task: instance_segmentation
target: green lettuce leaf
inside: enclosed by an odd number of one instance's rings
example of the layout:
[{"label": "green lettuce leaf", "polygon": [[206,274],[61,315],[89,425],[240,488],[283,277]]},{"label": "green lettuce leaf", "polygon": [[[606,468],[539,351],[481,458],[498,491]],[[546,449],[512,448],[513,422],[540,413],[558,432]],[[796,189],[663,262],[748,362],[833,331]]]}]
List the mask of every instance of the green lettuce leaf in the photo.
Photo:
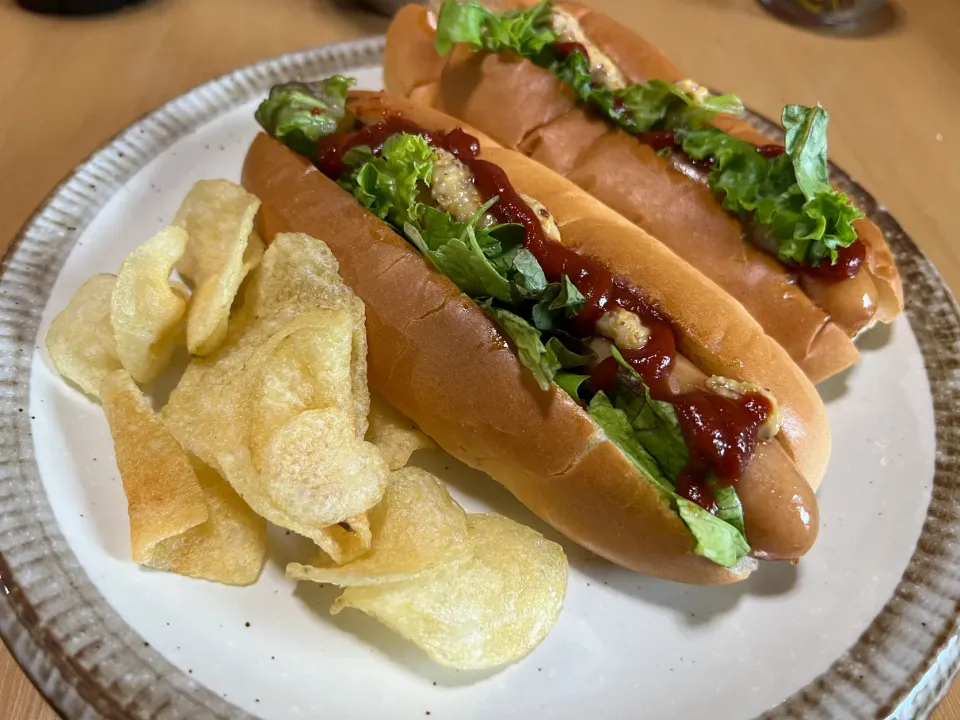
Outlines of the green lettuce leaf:
[{"label": "green lettuce leaf", "polygon": [[481,306],[499,325],[512,341],[516,349],[521,363],[532,372],[540,387],[544,390],[549,389],[561,365],[553,350],[542,343],[541,332],[514,313],[494,306],[490,303],[480,302]]},{"label": "green lettuce leaf", "polygon": [[708,111],[717,114],[727,114],[739,116],[744,113],[744,107],[742,102],[739,97],[733,94],[723,94],[719,95],[709,95],[699,104]]},{"label": "green lettuce leaf", "polygon": [[[561,369],[581,368],[593,359],[593,354],[581,354],[567,348],[558,337],[552,337],[544,342],[540,331],[514,312],[494,306],[490,300],[480,302],[481,307],[496,321],[504,332],[509,336],[517,350],[521,363],[531,371],[542,389],[548,390],[551,383],[555,381]],[[568,376],[564,382],[570,382]]]},{"label": "green lettuce leaf", "polygon": [[797,183],[806,198],[810,198],[832,190],[829,180],[829,172],[827,158],[827,126],[829,118],[828,113],[822,107],[810,108],[799,105],[786,105],[782,113],[782,124],[785,130],[785,143],[786,153],[791,159]]},{"label": "green lettuce leaf", "polygon": [[730,523],[712,514],[698,505],[684,498],[676,496],[677,509],[681,517],[697,541],[695,552],[724,567],[733,567],[751,550],[742,532]]},{"label": "green lettuce leaf", "polygon": [[566,326],[568,320],[579,313],[585,303],[585,299],[567,275],[563,275],[560,282],[550,284],[545,288],[538,301],[532,309],[532,319],[534,324],[538,329],[546,331],[556,331]]},{"label": "green lettuce leaf", "polygon": [[[816,265],[825,259],[835,263],[838,249],[848,246],[858,238],[852,223],[863,215],[851,204],[845,195],[834,190],[826,179],[826,150],[813,147],[822,139],[825,128],[810,121],[805,135],[795,127],[790,151],[776,158],[768,159],[759,154],[754,146],[711,127],[678,130],[677,135],[685,152],[695,159],[713,158],[714,162],[708,178],[711,188],[723,196],[723,208],[742,216],[755,211],[755,221],[765,227],[780,259],[788,263]],[[802,167],[807,187],[815,193],[807,196],[798,181],[797,166]],[[822,161],[822,168],[816,169],[815,164]]]},{"label": "green lettuce leaf", "polygon": [[298,153],[314,159],[319,138],[336,133],[345,117],[347,90],[357,82],[351,78],[336,75],[316,83],[291,82],[274,86],[265,100],[260,104],[255,113],[256,120],[266,132]]},{"label": "green lettuce leaf", "polygon": [[733,487],[725,487],[717,490],[717,499],[721,515],[716,516],[676,493],[673,480],[687,462],[687,450],[677,427],[675,414],[655,405],[656,401],[650,401],[648,389],[642,398],[618,397],[615,406],[604,392],[597,393],[588,405],[588,412],[603,430],[607,436],[656,487],[666,494],[697,541],[695,552],[726,567],[734,566],[750,549],[743,532],[742,507]]},{"label": "green lettuce leaf", "polygon": [[552,352],[563,369],[582,368],[594,359],[595,355],[589,351],[583,353],[579,353],[570,349],[561,341],[559,337],[555,336],[549,339],[546,344],[548,351]]},{"label": "green lettuce leaf", "polygon": [[574,399],[580,401],[579,389],[585,382],[589,380],[589,375],[564,372],[558,372],[554,378],[554,382],[558,385]]},{"label": "green lettuce leaf", "polygon": [[636,437],[654,458],[666,476],[673,481],[688,463],[689,455],[686,443],[680,430],[675,409],[671,404],[652,398],[649,388],[638,373],[626,362],[615,345],[611,345],[610,350],[617,361],[634,380],[633,386],[640,391],[635,393],[618,393],[615,397],[615,406],[624,411]]},{"label": "green lettuce leaf", "polygon": [[400,133],[392,136],[385,141],[379,157],[372,154],[353,154],[349,159],[355,163],[365,158],[362,164],[356,164],[346,178],[339,183],[350,191],[361,204],[379,217],[397,227],[402,227],[407,223],[415,225],[419,223],[425,207],[419,196],[421,187],[430,183],[433,166],[437,158],[435,151],[422,136]]},{"label": "green lettuce leaf", "polygon": [[525,249],[519,249],[513,256],[511,265],[513,270],[512,281],[517,290],[520,297],[525,299],[538,298],[544,293],[548,284],[544,273],[539,263],[531,252]]},{"label": "green lettuce leaf", "polygon": [[440,55],[446,55],[456,43],[468,43],[476,50],[484,49],[490,51],[509,50],[526,57],[535,56],[556,39],[550,24],[552,8],[549,0],[544,0],[533,7],[500,13],[492,12],[474,0],[463,2],[449,0],[442,5],[438,17],[435,38],[435,48]]},{"label": "green lettuce leaf", "polygon": [[412,223],[405,223],[403,227],[404,234],[422,253],[464,293],[474,298],[485,296],[491,296],[508,302],[511,298],[510,284],[485,255],[477,241],[473,227],[467,226],[463,237],[449,239],[434,250]]},{"label": "green lettuce leaf", "polygon": [[509,304],[539,297],[548,286],[541,267],[533,254],[522,247],[523,233],[517,232],[518,224],[504,224],[483,228],[477,228],[478,221],[497,200],[496,196],[482,206],[467,223],[459,223],[444,212],[428,206],[423,209],[422,231],[408,222],[403,229],[408,238],[443,272],[464,292],[474,298],[490,296]]},{"label": "green lettuce leaf", "polygon": [[739,532],[745,536],[745,530],[742,505],[736,492],[732,486],[717,486],[713,488],[714,496],[718,508],[717,517],[733,525]]},{"label": "green lettuce leaf", "polygon": [[614,406],[605,392],[597,392],[588,404],[588,413],[601,428],[610,440],[620,448],[633,464],[645,474],[655,486],[668,495],[675,495],[672,480],[664,474],[659,464],[649,451],[637,438],[626,412]]},{"label": "green lettuce leaf", "polygon": [[[495,228],[477,230],[476,223],[496,198],[492,199],[466,223],[456,222],[445,212],[424,204],[422,200],[422,190],[429,186],[436,157],[435,151],[422,136],[399,133],[385,140],[380,156],[373,155],[368,148],[356,148],[345,156],[344,163],[352,169],[340,183],[350,191],[359,202],[381,218],[401,229],[406,236],[430,261],[465,293],[473,297],[491,296],[505,302],[512,300],[512,287],[507,275],[490,257],[498,258],[504,253],[503,241],[517,234]],[[537,264],[535,269],[527,264],[524,269],[531,275],[540,270]]]}]

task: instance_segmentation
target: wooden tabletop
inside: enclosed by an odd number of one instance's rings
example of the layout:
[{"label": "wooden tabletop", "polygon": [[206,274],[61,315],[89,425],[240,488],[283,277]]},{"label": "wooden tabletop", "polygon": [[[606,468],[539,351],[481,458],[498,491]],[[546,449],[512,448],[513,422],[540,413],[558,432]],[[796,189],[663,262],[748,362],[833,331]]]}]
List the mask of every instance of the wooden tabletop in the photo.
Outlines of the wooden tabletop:
[{"label": "wooden tabletop", "polygon": [[[878,35],[843,39],[802,31],[773,20],[749,0],[593,0],[595,4],[660,45],[692,77],[711,86],[735,91],[751,106],[774,118],[786,102],[821,103],[831,111],[830,155],[887,205],[940,269],[955,291],[960,288],[960,245],[953,225],[960,194],[960,47],[955,35],[960,23],[960,4],[953,0],[901,0],[880,18]],[[55,19],[27,14],[8,0],[0,2],[0,252],[50,189],[93,149],[137,117],[193,86],[243,64],[311,45],[383,32],[388,21],[332,0],[148,0],[136,9],[98,19]],[[18,720],[56,717],[0,644],[0,718]],[[960,687],[955,687],[934,717],[938,720],[960,720]]]}]

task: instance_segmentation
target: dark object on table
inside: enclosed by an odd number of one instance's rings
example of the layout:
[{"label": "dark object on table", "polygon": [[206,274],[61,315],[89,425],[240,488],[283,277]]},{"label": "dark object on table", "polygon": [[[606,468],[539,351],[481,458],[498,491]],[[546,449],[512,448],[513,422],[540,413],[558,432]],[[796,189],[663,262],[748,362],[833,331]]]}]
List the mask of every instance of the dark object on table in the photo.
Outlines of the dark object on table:
[{"label": "dark object on table", "polygon": [[884,4],[884,0],[759,0],[760,4],[772,13],[784,20],[800,25],[842,28],[855,28],[865,21],[865,19]]},{"label": "dark object on table", "polygon": [[140,3],[144,0],[16,0],[17,4],[26,9],[37,13],[63,15],[91,15],[107,13],[119,10],[125,6]]},{"label": "dark object on table", "polygon": [[391,17],[397,13],[400,8],[412,2],[422,4],[419,0],[359,0],[359,5],[373,11],[386,16]]}]

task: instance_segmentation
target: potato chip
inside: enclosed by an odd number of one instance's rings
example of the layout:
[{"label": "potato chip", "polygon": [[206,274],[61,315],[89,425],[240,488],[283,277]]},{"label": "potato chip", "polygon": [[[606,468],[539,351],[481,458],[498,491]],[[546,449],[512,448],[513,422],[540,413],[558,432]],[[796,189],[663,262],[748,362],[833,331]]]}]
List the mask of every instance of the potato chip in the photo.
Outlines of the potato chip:
[{"label": "potato chip", "polygon": [[314,408],[336,407],[352,396],[351,357],[351,342],[354,320],[345,310],[318,310],[310,315],[318,321],[285,336],[268,357],[258,364],[246,382],[248,394],[248,437],[255,465],[259,468],[262,447],[278,428],[303,411]]},{"label": "potato chip", "polygon": [[165,428],[127,371],[119,370],[105,376],[100,393],[113,439],[118,466],[127,498],[133,559],[143,564],[156,545],[206,521],[209,516],[207,505],[192,464],[183,449]]},{"label": "potato chip", "polygon": [[248,239],[247,246],[242,257],[242,263],[241,267],[244,278],[248,277],[250,272],[256,268],[261,261],[265,251],[266,246],[259,234],[255,230],[251,230],[251,233]]},{"label": "potato chip", "polygon": [[51,323],[46,336],[45,344],[53,365],[61,376],[77,385],[87,394],[98,398],[103,379],[110,373],[121,369],[122,365],[117,355],[110,320],[111,299],[116,283],[116,276],[108,273],[92,277],[77,290],[65,309],[58,314]]},{"label": "potato chip", "polygon": [[398,470],[406,465],[414,451],[434,447],[433,443],[417,426],[413,421],[406,417],[380,396],[372,393],[368,428],[365,439],[378,447],[391,470]]},{"label": "potato chip", "polygon": [[250,584],[257,579],[264,560],[266,548],[266,523],[251,510],[215,471],[189,456],[164,427],[127,371],[119,370],[104,378],[101,392],[128,504],[133,559],[144,566],[236,585]]},{"label": "potato chip", "polygon": [[[173,435],[191,452],[220,471],[253,510],[273,522],[311,538],[345,562],[369,549],[369,536],[358,517],[380,500],[389,471],[375,447],[363,441],[370,399],[366,386],[366,340],[362,305],[338,277],[336,262],[325,245],[307,236],[279,236],[264,255],[261,265],[251,275],[240,309],[230,322],[224,343],[214,354],[192,360],[162,414]],[[358,525],[347,530],[335,525],[352,521]]]},{"label": "potato chip", "polygon": [[371,548],[372,542],[372,534],[367,513],[361,513],[335,525],[316,531],[313,536],[313,541],[322,549],[315,564],[319,566],[328,562],[328,558],[333,560],[336,564],[341,565],[352,561],[368,552]]},{"label": "potato chip", "polygon": [[410,467],[391,473],[388,486],[380,503],[368,512],[373,543],[369,553],[341,567],[320,567],[291,563],[286,568],[287,578],[346,586],[388,583],[410,578],[466,556],[470,551],[465,513],[439,480],[420,468]]},{"label": "potato chip", "polygon": [[354,326],[351,367],[353,380],[353,395],[359,433],[361,437],[366,433],[369,410],[369,395],[367,389],[367,377],[365,315],[363,304],[343,282],[338,273],[338,263],[329,248],[319,240],[301,233],[283,233],[277,235],[264,254],[261,264],[251,278],[241,312],[241,323],[268,316],[282,309],[288,312],[303,313],[319,308],[348,310],[353,314]]},{"label": "potato chip", "polygon": [[112,297],[110,319],[116,345],[116,351],[124,367],[138,383],[148,383],[158,376],[170,361],[179,325],[187,306],[181,294],[171,287],[169,277],[174,267],[184,253],[187,242],[187,232],[181,227],[169,226],[128,255],[121,265]]},{"label": "potato chip", "polygon": [[213,469],[194,458],[194,468],[208,508],[209,519],[199,525],[155,545],[141,563],[152,568],[174,572],[183,575],[208,579],[231,585],[248,585],[256,581],[264,563],[267,539],[266,521],[253,512],[225,480]]},{"label": "potato chip", "polygon": [[271,517],[275,510],[294,519],[297,525],[323,529],[365,511],[379,502],[387,483],[388,468],[374,445],[357,439],[350,413],[340,408],[324,408],[303,412],[279,428],[264,448],[258,488],[239,487],[227,471],[226,476],[253,508],[268,519],[307,535],[312,535]]},{"label": "potato chip", "polygon": [[560,547],[533,530],[499,515],[467,515],[467,522],[473,556],[445,565],[436,571],[391,584],[348,587],[330,609],[335,614],[348,606],[365,612],[417,645],[433,660],[443,665],[460,669],[490,668],[520,659],[530,653],[543,639],[559,615],[567,582],[567,561]]},{"label": "potato chip", "polygon": [[317,308],[336,308],[347,307],[353,297],[352,291],[344,285],[338,273],[339,266],[333,254],[324,243],[308,235],[300,233],[280,233],[275,236],[273,241],[264,254],[256,274],[252,277],[244,297],[244,310],[251,309],[259,316],[269,315],[282,308],[290,308],[304,312]]},{"label": "potato chip", "polygon": [[194,355],[207,355],[216,349],[226,337],[230,309],[244,277],[259,261],[263,248],[262,242],[253,232],[253,221],[260,204],[260,200],[238,185],[225,180],[203,180],[193,186],[178,210],[173,223],[185,229],[189,236],[186,251],[178,266],[179,271],[195,285],[188,312],[187,333],[188,350]]},{"label": "potato chip", "polygon": [[345,520],[354,515],[364,512],[380,501],[387,483],[388,468],[374,445],[357,439],[351,415],[340,407],[305,411],[279,428],[265,448],[261,471],[273,503],[281,507],[295,509],[298,519],[317,527],[325,527]]},{"label": "potato chip", "polygon": [[[328,339],[327,326],[333,324],[349,337],[351,330],[342,323],[350,317],[342,311],[317,310],[298,317],[286,311],[280,311],[252,323],[235,336],[232,328],[227,343],[211,356],[192,359],[163,410],[164,420],[175,437],[191,452],[211,466],[217,467],[217,454],[246,448],[259,472],[261,450],[279,426],[304,410],[314,409],[313,397],[326,397],[332,405],[352,407],[349,397],[332,398],[317,386],[328,381],[318,369],[333,363],[323,343]],[[263,394],[265,384],[277,390],[276,396]],[[350,372],[341,367],[335,374],[343,379]],[[350,360],[342,350],[338,354],[342,364]],[[333,382],[335,387],[353,389],[344,382]],[[285,339],[298,335],[294,342],[286,344]],[[300,357],[304,353],[312,357]]]}]

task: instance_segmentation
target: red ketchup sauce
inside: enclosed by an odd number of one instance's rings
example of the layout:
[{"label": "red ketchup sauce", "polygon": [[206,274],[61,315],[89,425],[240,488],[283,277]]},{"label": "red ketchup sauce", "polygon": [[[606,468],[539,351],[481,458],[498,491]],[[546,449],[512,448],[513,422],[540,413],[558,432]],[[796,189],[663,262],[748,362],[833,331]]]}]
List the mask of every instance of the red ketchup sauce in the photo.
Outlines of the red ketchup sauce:
[{"label": "red ketchup sauce", "polygon": [[[422,135],[433,146],[447,150],[471,169],[477,189],[484,201],[496,196],[500,199],[490,210],[499,223],[519,223],[525,230],[524,246],[537,258],[549,282],[558,282],[566,274],[584,297],[585,305],[571,323],[574,334],[585,339],[596,335],[595,322],[607,311],[618,307],[637,315],[651,333],[643,349],[621,352],[625,360],[639,373],[655,398],[671,403],[675,407],[680,427],[690,452],[690,463],[677,482],[678,493],[716,513],[716,503],[708,481],[711,477],[730,485],[742,475],[756,449],[758,429],[773,410],[768,400],[760,394],[747,394],[736,401],[703,389],[676,394],[668,383],[676,355],[676,337],[669,320],[647,301],[639,290],[614,276],[598,263],[546,237],[535,213],[516,191],[502,168],[479,157],[479,141],[458,127],[448,132],[429,132],[399,115],[391,115],[379,122],[346,134],[322,139],[315,164],[325,174],[337,180],[344,171],[343,155],[352,148],[365,145],[378,154],[387,138],[398,132]],[[609,390],[615,384],[619,365],[612,356],[597,364],[591,374],[590,386],[594,391]]]},{"label": "red ketchup sauce", "polygon": [[558,42],[553,44],[552,47],[559,60],[564,60],[575,52],[579,52],[585,59],[589,61],[589,55],[584,45],[577,42]]},{"label": "red ketchup sauce", "polygon": [[785,153],[785,148],[783,145],[775,144],[768,144],[757,147],[757,152],[764,157],[770,159],[778,157]]},{"label": "red ketchup sauce", "polygon": [[837,261],[832,264],[828,261],[824,261],[815,266],[803,265],[801,271],[805,274],[824,281],[835,282],[854,277],[866,259],[866,248],[864,243],[858,239],[846,247],[838,250]]}]

